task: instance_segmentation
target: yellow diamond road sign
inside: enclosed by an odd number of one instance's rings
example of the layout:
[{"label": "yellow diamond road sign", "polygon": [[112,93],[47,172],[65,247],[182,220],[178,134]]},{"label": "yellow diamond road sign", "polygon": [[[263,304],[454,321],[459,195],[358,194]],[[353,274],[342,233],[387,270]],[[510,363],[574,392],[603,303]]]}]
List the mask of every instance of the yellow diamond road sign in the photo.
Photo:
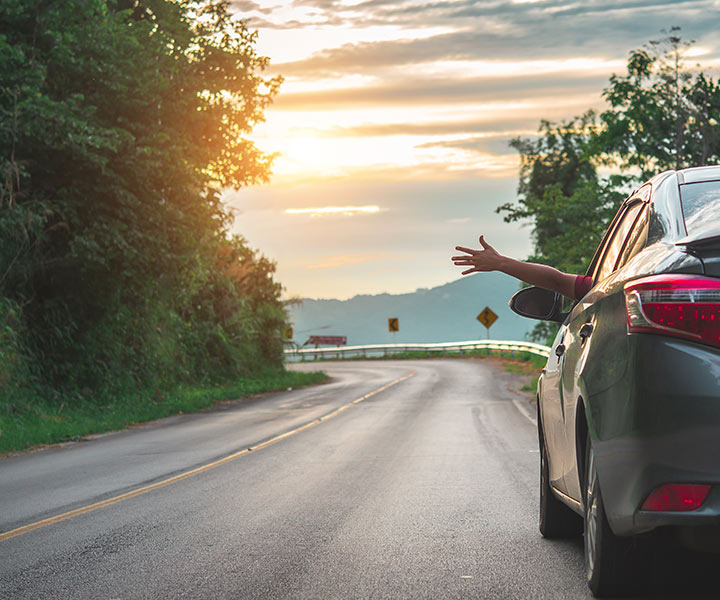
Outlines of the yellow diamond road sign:
[{"label": "yellow diamond road sign", "polygon": [[399,319],[397,318],[388,318],[388,328],[390,332],[398,332],[399,330]]},{"label": "yellow diamond road sign", "polygon": [[487,328],[490,328],[493,323],[498,319],[498,315],[493,312],[489,307],[485,307],[477,317],[477,320]]}]

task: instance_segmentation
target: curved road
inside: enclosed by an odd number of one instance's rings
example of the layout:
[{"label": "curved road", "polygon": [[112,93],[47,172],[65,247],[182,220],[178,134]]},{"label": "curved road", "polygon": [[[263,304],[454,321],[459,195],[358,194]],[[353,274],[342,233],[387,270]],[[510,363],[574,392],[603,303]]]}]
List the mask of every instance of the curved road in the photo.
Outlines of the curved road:
[{"label": "curved road", "polygon": [[[333,376],[330,384],[267,395],[197,415],[175,417],[85,442],[0,460],[0,532],[6,532],[106,500],[110,505],[0,540],[0,598],[572,598],[590,597],[583,578],[582,541],[547,542],[537,533],[537,442],[531,409],[509,386],[511,376],[487,361],[445,359],[418,361],[376,361],[294,365],[299,369],[321,368]],[[280,440],[276,437],[347,406],[335,415]],[[214,467],[182,479],[189,470],[209,463]],[[121,502],[117,496],[142,492]]]}]

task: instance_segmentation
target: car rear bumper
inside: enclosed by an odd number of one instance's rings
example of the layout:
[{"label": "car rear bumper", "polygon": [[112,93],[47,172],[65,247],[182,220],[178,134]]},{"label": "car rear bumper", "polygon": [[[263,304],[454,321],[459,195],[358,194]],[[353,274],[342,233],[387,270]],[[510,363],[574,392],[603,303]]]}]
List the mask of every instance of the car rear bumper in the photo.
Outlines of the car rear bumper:
[{"label": "car rear bumper", "polygon": [[[590,428],[605,507],[611,527],[618,536],[644,532],[663,526],[705,526],[720,525],[720,350],[692,343],[651,335],[631,335],[629,367],[623,380],[610,389],[590,398],[591,422]],[[640,510],[643,502],[656,487],[669,483],[695,483],[715,486],[699,510],[685,512],[661,512]]]}]

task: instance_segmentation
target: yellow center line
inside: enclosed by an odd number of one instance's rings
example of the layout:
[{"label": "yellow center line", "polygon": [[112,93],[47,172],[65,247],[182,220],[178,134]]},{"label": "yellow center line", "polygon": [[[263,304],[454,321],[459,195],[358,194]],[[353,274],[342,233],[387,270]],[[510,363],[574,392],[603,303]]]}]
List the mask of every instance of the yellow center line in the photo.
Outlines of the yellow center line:
[{"label": "yellow center line", "polygon": [[274,437],[256,445],[234,453],[226,457],[168,478],[110,498],[51,517],[28,524],[0,534],[0,542],[4,541],[31,531],[106,507],[194,476],[225,464],[250,453],[259,450],[304,431],[334,417],[351,407],[413,376],[416,371],[412,371],[407,375],[403,376],[308,423]]}]

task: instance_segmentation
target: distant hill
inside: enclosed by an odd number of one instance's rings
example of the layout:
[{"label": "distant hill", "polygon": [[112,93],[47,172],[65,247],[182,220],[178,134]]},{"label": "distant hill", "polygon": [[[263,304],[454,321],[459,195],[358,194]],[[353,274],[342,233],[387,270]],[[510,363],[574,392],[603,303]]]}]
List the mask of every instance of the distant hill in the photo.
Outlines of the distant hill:
[{"label": "distant hill", "polygon": [[[491,339],[524,340],[536,321],[519,317],[508,308],[508,299],[520,288],[517,280],[501,273],[492,272],[475,274],[431,289],[419,289],[412,293],[400,294],[359,295],[347,300],[319,299],[303,299],[301,305],[291,307],[290,311],[295,334],[294,341],[302,345],[310,335],[346,335],[349,345],[455,341],[486,339],[486,329],[475,318],[487,306],[500,317],[490,328]],[[391,316],[399,318],[399,333],[389,333],[387,321]]]}]

